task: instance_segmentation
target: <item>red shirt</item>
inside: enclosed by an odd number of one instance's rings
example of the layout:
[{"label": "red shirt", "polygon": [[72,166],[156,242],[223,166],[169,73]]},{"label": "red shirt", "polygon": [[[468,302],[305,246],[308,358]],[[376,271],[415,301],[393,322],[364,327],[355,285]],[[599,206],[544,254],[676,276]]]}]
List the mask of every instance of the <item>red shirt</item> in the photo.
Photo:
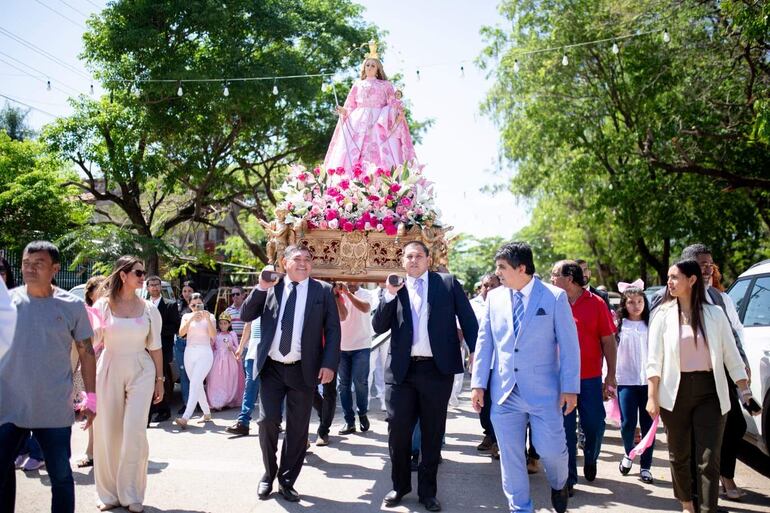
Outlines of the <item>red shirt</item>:
[{"label": "red shirt", "polygon": [[577,329],[579,340],[581,363],[580,361],[581,379],[593,378],[602,376],[602,361],[603,353],[601,345],[601,337],[614,334],[616,330],[608,309],[602,298],[586,290],[571,307]]}]

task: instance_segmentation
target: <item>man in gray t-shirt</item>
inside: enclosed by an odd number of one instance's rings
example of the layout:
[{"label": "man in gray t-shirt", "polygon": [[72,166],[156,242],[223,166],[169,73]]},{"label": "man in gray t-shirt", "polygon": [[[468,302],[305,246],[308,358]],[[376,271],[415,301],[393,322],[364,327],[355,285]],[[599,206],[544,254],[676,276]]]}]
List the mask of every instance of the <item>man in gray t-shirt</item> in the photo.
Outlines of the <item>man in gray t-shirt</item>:
[{"label": "man in gray t-shirt", "polygon": [[11,301],[17,312],[17,323],[11,347],[0,363],[0,512],[13,512],[15,500],[15,475],[13,463],[21,444],[32,432],[43,450],[52,490],[52,513],[74,513],[74,483],[69,461],[71,454],[70,443],[71,427],[75,419],[72,398],[72,371],[70,353],[74,342],[78,352],[86,391],[89,395],[88,409],[83,410],[89,426],[95,415],[95,359],[91,341],[93,334],[84,303],[64,290],[51,286],[51,281],[59,269],[59,253],[56,247],[46,241],[36,241],[29,244],[23,254],[22,269],[25,285],[10,291]]}]

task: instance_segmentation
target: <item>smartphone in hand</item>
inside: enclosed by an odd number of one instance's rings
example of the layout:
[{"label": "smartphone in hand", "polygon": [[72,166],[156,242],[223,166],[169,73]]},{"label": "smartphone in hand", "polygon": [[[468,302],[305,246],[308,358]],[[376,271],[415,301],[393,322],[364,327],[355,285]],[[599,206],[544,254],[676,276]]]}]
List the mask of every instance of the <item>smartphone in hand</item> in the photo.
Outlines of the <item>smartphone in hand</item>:
[{"label": "smartphone in hand", "polygon": [[743,406],[747,411],[753,415],[759,413],[762,409],[758,402],[751,396],[748,401],[742,403]]},{"label": "smartphone in hand", "polygon": [[285,274],[277,271],[265,269],[261,273],[260,278],[267,282],[274,282],[283,279]]},{"label": "smartphone in hand", "polygon": [[405,282],[404,281],[403,277],[393,274],[392,274],[388,276],[388,283],[392,286],[397,287],[403,284]]}]

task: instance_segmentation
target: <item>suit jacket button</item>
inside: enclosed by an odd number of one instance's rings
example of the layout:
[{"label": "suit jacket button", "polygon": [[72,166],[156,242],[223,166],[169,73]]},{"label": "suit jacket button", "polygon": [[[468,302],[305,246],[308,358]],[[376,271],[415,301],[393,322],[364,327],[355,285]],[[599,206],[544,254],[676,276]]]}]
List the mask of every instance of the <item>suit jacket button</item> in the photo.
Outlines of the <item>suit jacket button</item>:
[{"label": "suit jacket button", "polygon": [[517,372],[518,372],[518,368],[514,368],[514,371]]},{"label": "suit jacket button", "polygon": [[519,350],[520,349],[516,348],[515,347],[514,352],[518,352]]}]

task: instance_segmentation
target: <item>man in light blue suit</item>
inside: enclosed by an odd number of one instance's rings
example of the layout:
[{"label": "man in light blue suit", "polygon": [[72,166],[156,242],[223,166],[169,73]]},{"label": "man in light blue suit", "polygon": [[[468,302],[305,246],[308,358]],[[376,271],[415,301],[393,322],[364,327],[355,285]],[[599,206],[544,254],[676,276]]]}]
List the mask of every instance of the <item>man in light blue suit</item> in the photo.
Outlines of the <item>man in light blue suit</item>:
[{"label": "man in light blue suit", "polygon": [[563,417],[575,408],[580,387],[580,358],[577,332],[566,294],[563,290],[543,283],[536,278],[531,248],[526,243],[512,242],[501,247],[495,256],[496,272],[504,286],[489,292],[478,335],[472,378],[472,403],[477,412],[483,405],[485,389],[489,383],[492,402],[491,417],[500,450],[503,489],[511,511],[533,512],[525,456],[526,426],[530,423],[533,442],[539,453],[551,487],[551,498],[554,509],[560,513],[566,511],[568,499],[568,456]]}]

